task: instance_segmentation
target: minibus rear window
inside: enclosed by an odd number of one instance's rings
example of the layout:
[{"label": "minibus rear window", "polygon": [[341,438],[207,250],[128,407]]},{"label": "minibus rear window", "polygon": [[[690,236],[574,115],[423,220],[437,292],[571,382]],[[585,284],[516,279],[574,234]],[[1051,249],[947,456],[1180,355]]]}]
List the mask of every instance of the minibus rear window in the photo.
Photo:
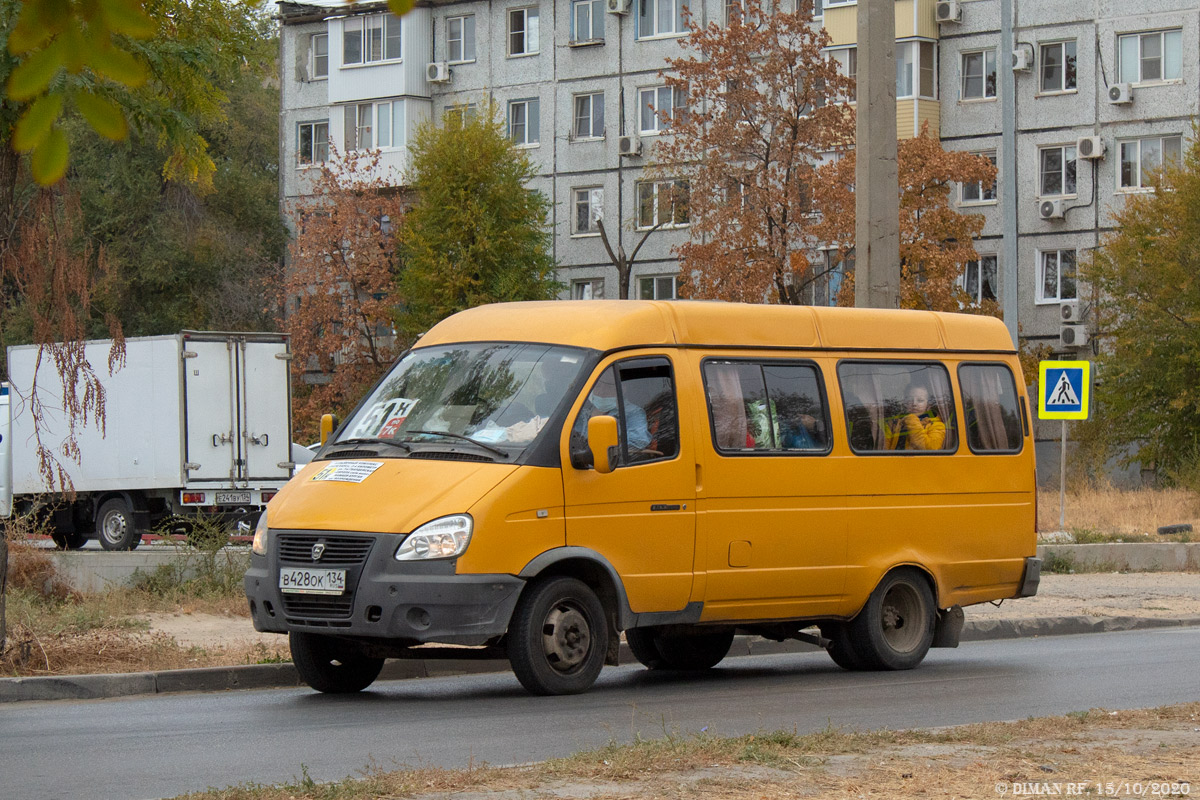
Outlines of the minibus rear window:
[{"label": "minibus rear window", "polygon": [[1014,377],[1007,365],[995,364],[961,364],[958,372],[964,411],[967,443],[973,453],[1012,453],[1021,451],[1023,437],[1020,407]]},{"label": "minibus rear window", "polygon": [[813,365],[805,363],[706,360],[704,364],[704,379],[714,445],[722,454],[821,454],[829,448],[829,425],[818,371]]},{"label": "minibus rear window", "polygon": [[889,361],[885,362],[860,362],[842,361],[837,367],[846,419],[848,441],[853,452],[868,454],[907,454],[950,453],[957,450],[957,432],[953,397],[947,370],[941,363]]}]

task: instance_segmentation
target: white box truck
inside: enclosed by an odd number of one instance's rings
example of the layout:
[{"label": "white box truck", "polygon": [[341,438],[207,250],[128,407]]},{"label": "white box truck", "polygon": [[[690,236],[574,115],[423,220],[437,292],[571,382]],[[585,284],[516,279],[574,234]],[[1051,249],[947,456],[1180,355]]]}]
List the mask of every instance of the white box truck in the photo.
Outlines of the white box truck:
[{"label": "white box truck", "polygon": [[[107,369],[110,340],[88,341],[85,355],[107,391],[104,432],[93,423],[77,427],[80,463],[63,456],[60,448],[67,435],[61,380],[50,357],[37,362],[38,348],[33,345],[8,347],[8,390],[0,405],[0,513],[42,505],[53,509],[54,540],[62,548],[77,548],[96,538],[108,550],[132,549],[140,543],[141,535],[166,524],[179,533],[188,530],[188,517],[197,513],[216,514],[231,524],[244,515],[250,523],[292,474],[291,441],[290,354],[288,336],[280,334],[183,331],[179,334],[126,339],[126,362],[110,376]],[[30,397],[37,368],[37,393],[46,411],[40,426],[41,441],[54,453],[70,477],[76,498],[50,493],[39,471]],[[5,503],[6,485],[11,488],[11,501]]]}]

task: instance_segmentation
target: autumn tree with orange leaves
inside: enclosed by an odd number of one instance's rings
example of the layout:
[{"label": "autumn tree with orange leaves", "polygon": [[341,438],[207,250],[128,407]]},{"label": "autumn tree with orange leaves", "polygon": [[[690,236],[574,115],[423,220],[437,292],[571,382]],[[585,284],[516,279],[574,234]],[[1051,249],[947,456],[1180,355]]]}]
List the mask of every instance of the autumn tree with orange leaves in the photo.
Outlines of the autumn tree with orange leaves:
[{"label": "autumn tree with orange leaves", "polygon": [[390,187],[399,182],[381,172],[379,152],[330,153],[330,159],[321,166],[310,196],[295,209],[297,228],[290,267],[282,289],[283,329],[290,333],[298,388],[294,408],[295,430],[315,437],[321,413],[345,414],[395,358],[401,348],[393,329],[395,273],[395,229],[405,211],[401,196]]},{"label": "autumn tree with orange leaves", "polygon": [[801,255],[817,243],[813,235],[816,167],[854,142],[855,122],[849,100],[854,84],[823,51],[831,42],[823,27],[813,24],[811,0],[800,0],[795,11],[770,9],[760,0],[744,0],[739,14],[733,5],[728,25],[699,26],[690,18],[685,57],[669,59],[665,82],[687,97],[687,112],[668,121],[673,135],[656,144],[654,173],[664,178],[684,178],[690,183],[689,210],[692,241],[679,246],[681,296],[760,303],[799,304],[808,284],[818,277]]},{"label": "autumn tree with orange leaves", "polygon": [[[999,316],[1000,310],[995,300],[986,300],[976,306],[958,284],[965,264],[979,258],[973,244],[984,226],[982,215],[959,213],[949,202],[956,183],[980,183],[985,187],[993,186],[997,169],[986,157],[958,151],[946,151],[924,124],[918,137],[899,141],[898,154],[900,209],[901,308],[943,311],[972,311]],[[855,239],[855,154],[851,152],[818,170],[817,182],[822,186],[822,217],[812,230],[822,242],[837,248],[839,261],[851,257]],[[853,305],[853,277],[848,275],[839,295],[839,305]]]}]

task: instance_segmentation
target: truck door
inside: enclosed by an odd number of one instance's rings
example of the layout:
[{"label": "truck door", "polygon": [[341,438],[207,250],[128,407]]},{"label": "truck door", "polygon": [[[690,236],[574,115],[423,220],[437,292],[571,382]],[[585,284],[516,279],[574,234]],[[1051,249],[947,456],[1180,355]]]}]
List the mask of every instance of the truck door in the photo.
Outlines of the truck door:
[{"label": "truck door", "polygon": [[251,481],[287,481],[290,477],[290,467],[278,465],[290,462],[290,404],[288,346],[286,341],[252,340],[241,339],[237,344],[240,383],[238,387],[241,428],[239,435],[243,453],[242,478]]},{"label": "truck door", "polygon": [[232,340],[200,340],[184,337],[182,352],[186,441],[186,461],[190,466],[187,482],[206,481],[232,482],[238,479],[239,441],[237,419],[237,398],[234,388],[238,383],[236,360]]}]

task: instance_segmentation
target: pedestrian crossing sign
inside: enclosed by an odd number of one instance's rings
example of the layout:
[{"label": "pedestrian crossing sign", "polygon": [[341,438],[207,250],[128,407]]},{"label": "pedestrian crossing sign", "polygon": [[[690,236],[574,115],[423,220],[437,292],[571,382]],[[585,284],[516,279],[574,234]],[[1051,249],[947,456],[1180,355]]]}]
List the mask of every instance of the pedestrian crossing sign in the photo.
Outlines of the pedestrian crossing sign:
[{"label": "pedestrian crossing sign", "polygon": [[1091,363],[1087,361],[1040,361],[1039,366],[1039,419],[1048,420],[1083,420],[1089,418],[1090,370]]}]

